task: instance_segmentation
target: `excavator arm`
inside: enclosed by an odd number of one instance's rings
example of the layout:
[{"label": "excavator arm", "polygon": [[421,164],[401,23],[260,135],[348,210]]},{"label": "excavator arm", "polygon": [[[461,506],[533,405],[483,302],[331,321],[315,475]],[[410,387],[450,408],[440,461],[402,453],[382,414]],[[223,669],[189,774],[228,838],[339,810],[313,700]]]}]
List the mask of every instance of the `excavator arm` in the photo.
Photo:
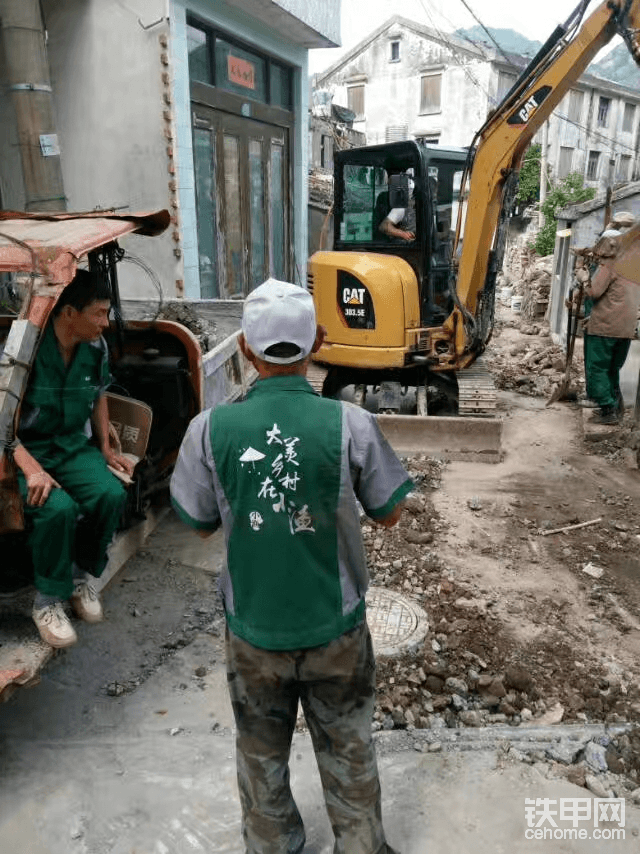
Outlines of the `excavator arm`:
[{"label": "excavator arm", "polygon": [[[472,150],[473,162],[469,170],[470,186],[466,218],[456,282],[457,305],[445,324],[453,338],[456,356],[465,364],[473,359],[472,352],[479,349],[476,320],[482,292],[486,285],[492,251],[496,248],[497,234],[507,180],[518,168],[530,140],[598,53],[617,33],[622,35],[636,61],[640,64],[640,0],[605,0],[580,27],[580,21],[588,2],[583,0],[563,27],[558,28],[539,52],[511,92],[478,133]],[[459,219],[456,237],[456,249],[461,239],[461,223]]]}]

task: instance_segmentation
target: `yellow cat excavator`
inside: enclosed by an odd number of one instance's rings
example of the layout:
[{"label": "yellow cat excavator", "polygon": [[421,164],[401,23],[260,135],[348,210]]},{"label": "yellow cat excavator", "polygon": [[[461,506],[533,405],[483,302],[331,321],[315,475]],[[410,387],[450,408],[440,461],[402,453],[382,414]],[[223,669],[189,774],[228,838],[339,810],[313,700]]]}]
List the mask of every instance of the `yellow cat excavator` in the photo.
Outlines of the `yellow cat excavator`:
[{"label": "yellow cat excavator", "polygon": [[518,169],[530,140],[604,45],[619,33],[640,65],[640,0],[606,0],[585,21],[584,17],[589,0],[582,0],[564,25],[558,26],[466,149],[447,149],[407,141],[337,152],[334,173],[334,250],[316,252],[309,261],[308,285],[315,299],[318,321],[326,327],[327,338],[314,360],[327,370],[322,393],[331,397],[353,384],[356,402],[363,403],[369,388],[378,388],[380,411],[399,412],[402,388],[415,387],[418,416],[439,412],[488,414],[495,403],[495,391],[486,371],[476,361],[486,347],[493,329],[496,277],[502,266],[508,218],[517,192]]}]

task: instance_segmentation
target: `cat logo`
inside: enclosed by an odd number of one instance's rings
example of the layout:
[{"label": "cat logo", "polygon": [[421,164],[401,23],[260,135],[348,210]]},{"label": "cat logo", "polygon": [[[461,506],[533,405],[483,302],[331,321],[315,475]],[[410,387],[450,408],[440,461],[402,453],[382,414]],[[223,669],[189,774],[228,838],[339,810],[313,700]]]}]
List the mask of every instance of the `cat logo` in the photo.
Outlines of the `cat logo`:
[{"label": "cat logo", "polygon": [[512,125],[523,125],[527,124],[538,108],[548,96],[552,90],[550,86],[542,86],[527,98],[527,99],[507,120],[507,124]]},{"label": "cat logo", "polygon": [[355,305],[362,306],[364,303],[365,288],[352,288],[346,287],[343,289],[342,300],[344,305]]}]

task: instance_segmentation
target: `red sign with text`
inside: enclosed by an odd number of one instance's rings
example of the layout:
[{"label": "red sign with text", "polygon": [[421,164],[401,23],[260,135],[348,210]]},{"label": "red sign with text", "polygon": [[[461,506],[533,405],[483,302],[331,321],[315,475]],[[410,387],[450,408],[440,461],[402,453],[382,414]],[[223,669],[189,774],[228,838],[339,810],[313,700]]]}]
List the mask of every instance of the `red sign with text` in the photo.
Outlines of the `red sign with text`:
[{"label": "red sign with text", "polygon": [[253,64],[247,61],[229,54],[228,57],[228,77],[229,81],[243,87],[250,89],[255,89],[255,68]]}]

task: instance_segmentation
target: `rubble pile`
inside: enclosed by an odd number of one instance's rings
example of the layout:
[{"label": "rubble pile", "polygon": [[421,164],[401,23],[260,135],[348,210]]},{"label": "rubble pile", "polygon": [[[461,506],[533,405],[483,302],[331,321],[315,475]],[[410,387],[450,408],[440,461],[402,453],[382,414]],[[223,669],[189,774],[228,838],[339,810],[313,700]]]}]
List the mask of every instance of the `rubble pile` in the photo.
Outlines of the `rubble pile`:
[{"label": "rubble pile", "polygon": [[191,331],[198,340],[203,353],[208,352],[218,344],[215,325],[203,318],[188,304],[182,301],[172,301],[162,304],[156,319],[164,319],[180,323]]},{"label": "rubble pile", "polygon": [[[523,645],[503,625],[499,611],[500,602],[444,566],[433,543],[445,534],[430,497],[439,484],[444,464],[423,455],[404,461],[418,488],[407,498],[407,509],[399,525],[392,529],[380,529],[363,518],[362,531],[373,583],[404,594],[426,608],[429,621],[428,635],[418,647],[395,658],[378,658],[378,680],[374,730],[387,730],[428,731],[429,743],[451,730],[462,728],[548,726],[562,722],[585,726],[596,723],[640,722],[640,684],[630,672],[621,672],[617,666],[578,658],[565,635],[565,621],[561,607],[549,600],[540,601],[534,593],[524,593],[522,607],[531,622],[546,626],[539,637]],[[589,738],[555,746],[541,759],[571,770],[571,778],[594,791],[632,792],[640,786],[640,727],[633,734],[588,747]],[[594,752],[607,758],[598,772],[590,764]],[[483,541],[477,545],[481,553],[493,553],[491,542]],[[523,761],[539,761],[539,757],[522,757]]]},{"label": "rubble pile", "polygon": [[638,470],[640,466],[640,430],[634,421],[633,410],[627,410],[622,423],[613,435],[605,434],[605,438],[589,443],[588,452],[604,457],[608,462],[622,465],[629,469]]},{"label": "rubble pile", "polygon": [[525,271],[530,265],[535,253],[529,248],[528,243],[520,238],[508,248],[506,253],[502,271],[498,277],[498,281],[501,286],[509,286],[513,288],[514,293],[522,293],[517,284],[521,282],[524,276]]},{"label": "rubble pile", "polygon": [[[488,348],[486,361],[498,388],[515,391],[524,395],[548,397],[563,378],[566,364],[564,352],[558,345],[554,344],[546,325],[530,324],[521,324],[520,329],[526,337],[505,344],[501,338],[501,329],[507,326],[518,327],[517,321],[509,320],[501,325],[497,324],[494,336]],[[584,384],[583,363],[581,357],[574,353],[571,371],[571,385],[580,390]]]},{"label": "rubble pile", "polygon": [[572,733],[570,737],[560,735],[542,749],[538,746],[528,751],[526,743],[520,743],[518,747],[504,743],[503,756],[508,759],[535,765],[544,775],[564,778],[574,784],[587,789],[598,798],[627,798],[636,804],[640,803],[640,728],[636,726],[625,733],[613,735],[606,733],[591,739],[585,732]]},{"label": "rubble pile", "polygon": [[536,257],[525,270],[519,288],[523,295],[521,310],[522,321],[524,325],[544,321],[550,297],[553,255],[541,258]]}]

